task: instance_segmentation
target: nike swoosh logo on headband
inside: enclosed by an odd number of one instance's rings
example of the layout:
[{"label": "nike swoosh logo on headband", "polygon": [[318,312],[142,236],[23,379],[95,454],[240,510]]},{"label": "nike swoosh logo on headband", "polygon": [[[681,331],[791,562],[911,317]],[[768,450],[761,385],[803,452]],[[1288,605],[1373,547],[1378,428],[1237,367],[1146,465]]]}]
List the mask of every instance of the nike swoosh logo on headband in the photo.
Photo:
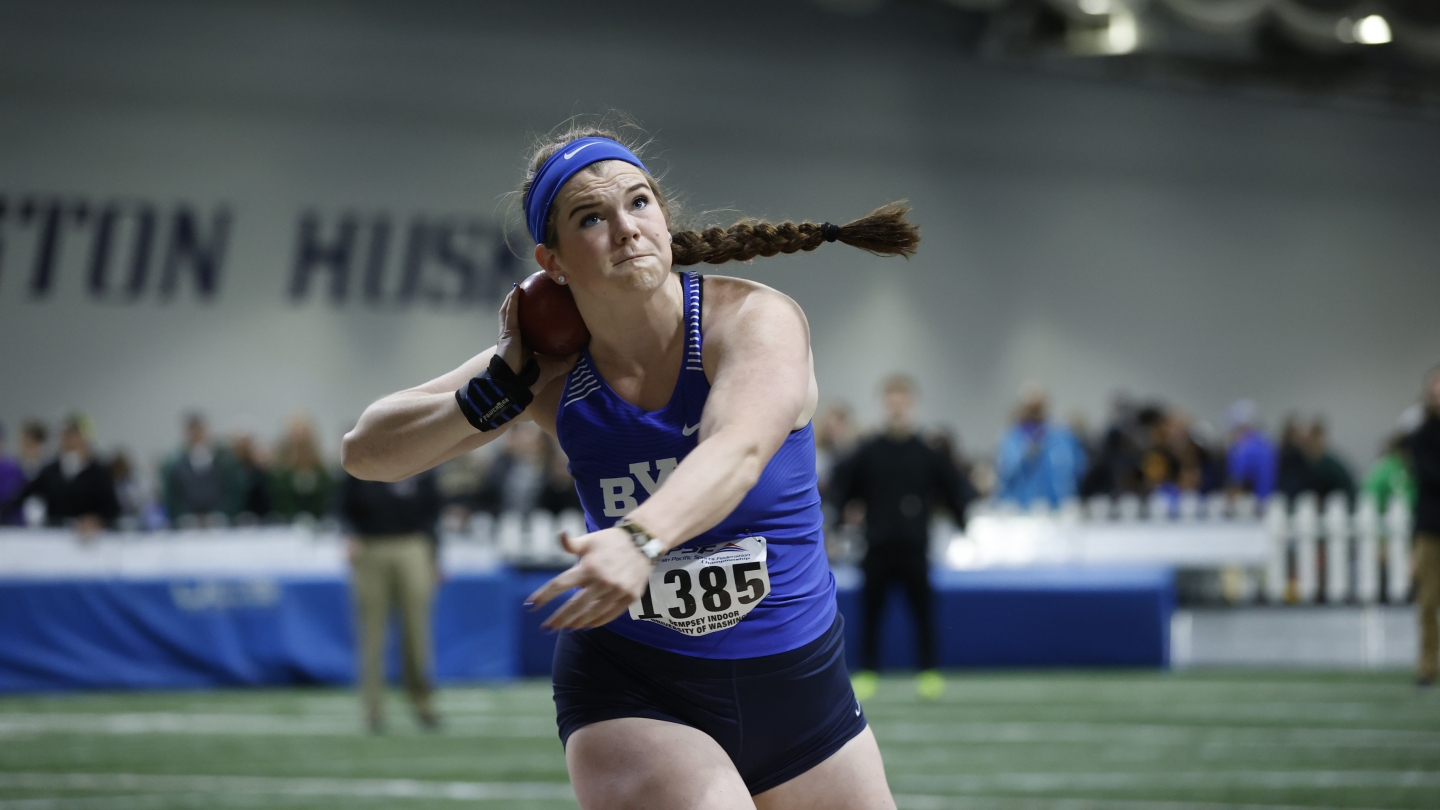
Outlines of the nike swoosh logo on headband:
[{"label": "nike swoosh logo on headband", "polygon": [[599,142],[591,142],[580,146],[568,152],[563,153],[563,158],[567,160],[571,159],[575,154],[591,146],[598,145]]}]

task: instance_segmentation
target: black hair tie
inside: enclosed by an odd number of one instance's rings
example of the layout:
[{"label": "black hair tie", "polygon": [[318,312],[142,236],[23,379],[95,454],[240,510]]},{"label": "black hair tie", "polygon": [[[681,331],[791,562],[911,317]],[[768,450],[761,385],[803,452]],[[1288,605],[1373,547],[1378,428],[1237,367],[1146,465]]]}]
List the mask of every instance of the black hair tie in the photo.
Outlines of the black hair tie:
[{"label": "black hair tie", "polygon": [[825,221],[821,226],[823,236],[826,242],[835,242],[838,236],[839,226],[833,224]]}]

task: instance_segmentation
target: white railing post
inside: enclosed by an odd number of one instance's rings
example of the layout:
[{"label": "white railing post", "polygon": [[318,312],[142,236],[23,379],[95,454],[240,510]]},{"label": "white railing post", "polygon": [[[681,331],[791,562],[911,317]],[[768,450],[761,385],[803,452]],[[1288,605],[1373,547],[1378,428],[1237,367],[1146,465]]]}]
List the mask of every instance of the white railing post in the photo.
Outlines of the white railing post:
[{"label": "white railing post", "polygon": [[1207,521],[1217,522],[1228,518],[1230,505],[1228,496],[1224,492],[1218,491],[1211,494],[1205,499],[1204,514]]},{"label": "white railing post", "polygon": [[1387,602],[1394,604],[1402,603],[1407,599],[1410,583],[1410,540],[1411,518],[1409,506],[1402,497],[1392,497],[1385,514],[1385,531],[1387,539]]},{"label": "white railing post", "polygon": [[1288,584],[1287,555],[1290,539],[1290,521],[1283,498],[1275,497],[1268,500],[1265,508],[1264,521],[1271,540],[1271,551],[1267,566],[1265,584],[1267,600],[1273,604],[1279,604],[1284,601]]},{"label": "white railing post", "polygon": [[1325,580],[1325,599],[1328,604],[1341,604],[1349,599],[1350,565],[1350,547],[1351,525],[1347,499],[1342,492],[1332,492],[1326,499],[1324,515],[1325,559],[1326,563]]},{"label": "white railing post", "polygon": [[1086,502],[1087,520],[1095,522],[1109,521],[1111,519],[1113,502],[1109,494],[1098,494],[1090,497]]},{"label": "white railing post", "polygon": [[1354,516],[1357,550],[1356,599],[1363,604],[1372,604],[1379,600],[1379,544],[1380,526],[1379,517],[1375,501],[1369,495],[1361,495],[1357,504]]},{"label": "white railing post", "polygon": [[561,551],[559,547],[554,515],[547,510],[536,509],[530,512],[525,523],[525,557],[533,561],[542,562],[547,561],[559,555]]},{"label": "white railing post", "polygon": [[1122,522],[1133,522],[1139,519],[1142,507],[1142,503],[1139,497],[1132,493],[1124,493],[1116,500],[1116,512],[1118,520]]},{"label": "white railing post", "polygon": [[1294,524],[1297,578],[1297,600],[1301,603],[1312,603],[1316,600],[1318,589],[1318,579],[1317,562],[1320,525],[1317,500],[1314,493],[1306,492],[1296,496],[1294,510]]},{"label": "white railing post", "polygon": [[1199,517],[1201,504],[1199,495],[1194,492],[1182,492],[1179,497],[1177,505],[1177,518],[1184,522],[1195,522]]},{"label": "white railing post", "polygon": [[506,512],[501,514],[495,524],[496,544],[503,558],[510,562],[520,559],[524,554],[524,544],[523,521],[520,514],[513,512]]},{"label": "white railing post", "polygon": [[1167,522],[1170,518],[1170,500],[1166,495],[1160,492],[1156,492],[1151,494],[1147,500],[1145,510],[1147,519],[1152,522]]}]

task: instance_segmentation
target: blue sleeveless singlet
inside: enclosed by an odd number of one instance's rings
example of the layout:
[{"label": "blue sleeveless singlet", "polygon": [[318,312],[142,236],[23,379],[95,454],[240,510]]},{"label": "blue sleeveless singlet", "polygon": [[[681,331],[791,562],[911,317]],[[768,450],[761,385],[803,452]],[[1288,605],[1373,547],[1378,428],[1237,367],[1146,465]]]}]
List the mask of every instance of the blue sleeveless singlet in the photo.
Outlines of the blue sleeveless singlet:
[{"label": "blue sleeveless singlet", "polygon": [[[719,525],[677,547],[661,560],[645,598],[605,627],[619,635],[650,646],[690,656],[720,659],[750,658],[790,651],[815,640],[830,628],[836,616],[835,585],[825,554],[812,425],[790,433],[740,504]],[[698,429],[710,389],[702,364],[701,304],[702,276],[682,272],[686,323],[686,347],[679,379],[667,405],[648,412],[620,398],[599,375],[587,349],[568,375],[557,413],[557,438],[568,459],[590,532],[609,527],[660,487],[669,473],[698,444]],[[761,564],[768,570],[769,590],[759,580]],[[763,548],[764,563],[734,561],[755,559],[756,548]],[[688,563],[688,571],[667,570]]]}]

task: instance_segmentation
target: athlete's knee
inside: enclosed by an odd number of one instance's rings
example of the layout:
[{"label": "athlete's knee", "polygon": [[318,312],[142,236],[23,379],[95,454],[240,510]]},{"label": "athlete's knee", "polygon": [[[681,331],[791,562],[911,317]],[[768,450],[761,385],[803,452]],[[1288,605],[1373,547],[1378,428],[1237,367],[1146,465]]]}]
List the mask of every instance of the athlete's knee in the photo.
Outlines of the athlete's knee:
[{"label": "athlete's knee", "polygon": [[607,766],[602,768],[572,769],[572,780],[577,798],[583,810],[628,810],[639,807],[671,807],[720,808],[734,807],[733,786],[726,784],[725,774],[707,772],[703,769],[678,772],[667,768],[647,767],[629,761],[625,767]]}]

